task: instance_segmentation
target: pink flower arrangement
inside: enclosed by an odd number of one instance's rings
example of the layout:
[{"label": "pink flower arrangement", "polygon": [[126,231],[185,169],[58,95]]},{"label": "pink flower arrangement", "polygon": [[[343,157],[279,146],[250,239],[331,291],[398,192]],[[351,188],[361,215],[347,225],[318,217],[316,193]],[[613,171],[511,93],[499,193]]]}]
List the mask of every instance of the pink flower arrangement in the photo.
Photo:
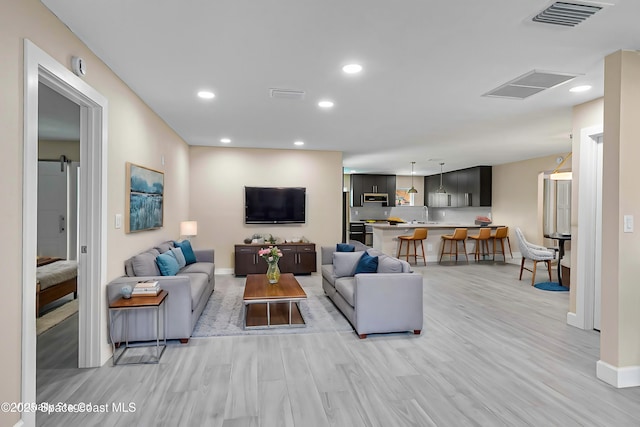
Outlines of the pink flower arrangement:
[{"label": "pink flower arrangement", "polygon": [[270,246],[267,248],[261,248],[258,253],[263,259],[269,263],[274,263],[278,261],[283,255],[277,246]]}]

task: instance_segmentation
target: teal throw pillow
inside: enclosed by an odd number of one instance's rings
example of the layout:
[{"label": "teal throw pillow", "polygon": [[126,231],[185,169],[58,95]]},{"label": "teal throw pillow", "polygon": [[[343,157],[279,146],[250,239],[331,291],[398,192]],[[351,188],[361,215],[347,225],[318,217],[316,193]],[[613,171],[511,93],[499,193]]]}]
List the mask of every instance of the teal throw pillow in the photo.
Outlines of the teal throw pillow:
[{"label": "teal throw pillow", "polygon": [[378,266],[378,256],[372,256],[365,252],[360,259],[355,270],[355,274],[364,273],[376,273]]},{"label": "teal throw pillow", "polygon": [[183,253],[181,248],[171,248],[169,253],[175,257],[178,263],[179,268],[182,268],[186,266],[186,260]]},{"label": "teal throw pillow", "polygon": [[189,240],[184,240],[180,242],[174,242],[176,247],[177,248],[181,248],[182,251],[185,259],[186,265],[192,264],[196,262],[196,258]]},{"label": "teal throw pillow", "polygon": [[355,247],[354,245],[342,243],[338,243],[336,249],[337,252],[353,252],[355,251]]},{"label": "teal throw pillow", "polygon": [[156,262],[160,271],[161,275],[166,276],[174,276],[178,273],[179,269],[178,263],[175,257],[170,253],[165,253],[160,255],[156,258]]}]

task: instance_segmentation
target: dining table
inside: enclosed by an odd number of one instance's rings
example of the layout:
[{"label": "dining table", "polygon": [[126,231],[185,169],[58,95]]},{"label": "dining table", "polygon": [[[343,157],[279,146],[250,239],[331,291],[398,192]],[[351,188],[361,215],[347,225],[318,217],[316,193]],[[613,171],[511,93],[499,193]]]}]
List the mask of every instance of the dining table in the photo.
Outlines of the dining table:
[{"label": "dining table", "polygon": [[571,233],[559,233],[555,232],[553,233],[544,234],[544,237],[550,239],[558,241],[558,256],[559,254],[557,266],[558,272],[557,271],[559,285],[562,286],[561,269],[561,261],[565,253],[565,242],[571,240]]}]

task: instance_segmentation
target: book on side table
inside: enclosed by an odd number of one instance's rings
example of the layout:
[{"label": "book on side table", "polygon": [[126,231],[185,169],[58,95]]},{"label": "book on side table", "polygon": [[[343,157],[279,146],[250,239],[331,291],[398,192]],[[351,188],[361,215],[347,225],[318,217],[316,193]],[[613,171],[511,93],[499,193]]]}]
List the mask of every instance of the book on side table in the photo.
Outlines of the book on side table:
[{"label": "book on side table", "polygon": [[132,296],[157,296],[160,292],[159,284],[158,281],[144,281],[142,282],[138,282],[135,286],[132,292]]}]

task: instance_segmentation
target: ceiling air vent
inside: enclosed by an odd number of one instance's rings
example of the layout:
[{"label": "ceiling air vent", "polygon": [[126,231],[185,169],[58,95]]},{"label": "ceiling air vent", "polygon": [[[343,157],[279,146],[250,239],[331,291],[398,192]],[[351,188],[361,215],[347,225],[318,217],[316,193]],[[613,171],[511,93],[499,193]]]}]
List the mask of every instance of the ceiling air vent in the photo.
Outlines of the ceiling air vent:
[{"label": "ceiling air vent", "polygon": [[556,86],[566,82],[576,77],[576,74],[560,73],[533,70],[484,94],[482,96],[515,99],[524,99],[542,91]]},{"label": "ceiling air vent", "polygon": [[305,95],[304,91],[285,89],[270,88],[269,91],[270,98],[280,99],[297,100],[303,100]]},{"label": "ceiling air vent", "polygon": [[579,24],[603,8],[601,6],[563,2],[556,2],[532,18],[534,22],[573,27]]}]

